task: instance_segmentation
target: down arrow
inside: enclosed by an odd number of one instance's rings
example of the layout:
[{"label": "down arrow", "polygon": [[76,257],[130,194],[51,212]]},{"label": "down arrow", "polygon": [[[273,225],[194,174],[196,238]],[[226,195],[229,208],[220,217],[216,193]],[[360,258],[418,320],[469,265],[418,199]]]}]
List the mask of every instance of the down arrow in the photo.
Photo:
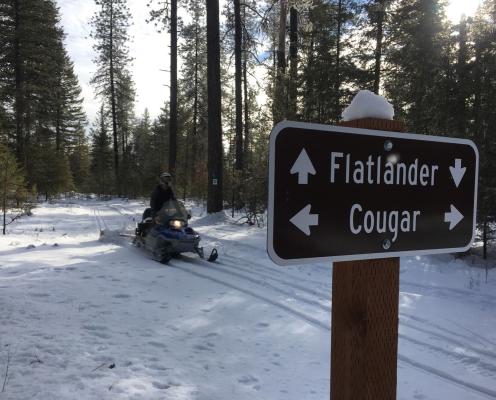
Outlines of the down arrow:
[{"label": "down arrow", "polygon": [[455,159],[455,165],[454,167],[450,166],[449,168],[455,184],[458,189],[458,187],[466,171],[466,167],[461,168],[463,167],[461,166],[462,160],[460,159]]}]

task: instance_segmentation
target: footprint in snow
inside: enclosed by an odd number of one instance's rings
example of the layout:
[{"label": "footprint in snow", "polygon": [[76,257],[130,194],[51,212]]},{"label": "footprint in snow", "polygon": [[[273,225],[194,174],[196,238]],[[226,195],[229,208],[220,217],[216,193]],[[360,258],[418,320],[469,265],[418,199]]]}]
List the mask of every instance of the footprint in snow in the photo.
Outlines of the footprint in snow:
[{"label": "footprint in snow", "polygon": [[146,365],[146,369],[147,368],[151,370],[158,371],[166,371],[171,369],[172,368],[168,367],[158,364],[152,364],[150,365]]},{"label": "footprint in snow", "polygon": [[155,389],[165,390],[170,388],[171,387],[170,385],[158,382],[152,382],[153,387],[157,388]]},{"label": "footprint in snow", "polygon": [[259,381],[257,378],[250,375],[246,375],[239,378],[238,377],[238,382],[240,383],[248,386],[251,385],[252,389],[256,390],[260,390],[261,386],[257,384]]},{"label": "footprint in snow", "polygon": [[206,342],[206,346],[201,344],[200,344],[193,346],[193,349],[200,351],[212,351],[212,347],[214,347],[214,345],[207,343]]},{"label": "footprint in snow", "polygon": [[148,344],[154,347],[160,348],[167,349],[167,345],[161,342],[151,341],[149,341]]},{"label": "footprint in snow", "polygon": [[93,336],[95,336],[101,339],[109,339],[112,337],[109,334],[97,331],[90,331],[89,333]]},{"label": "footprint in snow", "polygon": [[83,328],[90,331],[100,331],[107,330],[107,327],[100,325],[83,325]]},{"label": "footprint in snow", "polygon": [[112,297],[116,298],[130,298],[131,296],[127,294],[117,294]]},{"label": "footprint in snow", "polygon": [[209,333],[203,336],[203,338],[207,338],[220,336],[219,335],[219,334],[215,332],[210,332],[212,333]]}]

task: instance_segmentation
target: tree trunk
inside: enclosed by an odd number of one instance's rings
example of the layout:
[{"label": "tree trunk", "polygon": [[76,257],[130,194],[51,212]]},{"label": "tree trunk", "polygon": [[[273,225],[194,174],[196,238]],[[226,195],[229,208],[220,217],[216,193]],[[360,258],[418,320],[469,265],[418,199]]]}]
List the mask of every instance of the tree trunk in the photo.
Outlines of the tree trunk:
[{"label": "tree trunk", "polygon": [[286,67],[286,55],[285,51],[286,39],[286,29],[287,7],[287,0],[280,0],[280,15],[278,33],[277,67],[274,106],[274,124],[285,118],[287,109],[286,100],[284,94],[284,79]]},{"label": "tree trunk", "polygon": [[277,63],[279,71],[285,73],[286,63],[285,57],[286,57],[285,51],[286,33],[287,6],[287,0],[280,0],[280,15],[278,35],[278,44]]},{"label": "tree trunk", "polygon": [[4,178],[4,183],[3,200],[2,204],[3,220],[3,235],[7,234],[6,233],[6,220],[7,200],[7,196],[8,192],[7,185],[8,174],[7,161],[5,165]]},{"label": "tree trunk", "polygon": [[195,186],[196,174],[196,162],[197,144],[198,122],[198,107],[199,75],[199,45],[198,26],[195,29],[195,71],[194,94],[193,117],[193,130],[192,141],[191,162],[190,181],[193,187]]},{"label": "tree trunk", "polygon": [[291,119],[295,119],[297,114],[297,79],[298,57],[297,53],[298,29],[298,18],[297,11],[293,6],[290,10],[290,48],[289,52],[290,62],[290,73],[289,88],[288,117]]},{"label": "tree trunk", "polygon": [[242,109],[242,79],[241,60],[242,52],[241,48],[242,42],[242,30],[241,19],[240,0],[234,0],[235,36],[234,34],[235,44],[234,52],[235,60],[235,125],[236,129],[235,138],[235,167],[238,171],[243,169],[243,132]]},{"label": "tree trunk", "polygon": [[383,27],[385,10],[384,7],[385,7],[384,0],[377,0],[376,4],[377,10],[375,10],[377,13],[377,23],[376,40],[375,57],[374,80],[374,93],[379,94],[380,87],[381,67],[382,54],[383,34]]},{"label": "tree trunk", "polygon": [[208,103],[208,179],[207,213],[213,213],[223,210],[223,178],[222,174],[223,158],[221,114],[221,94],[220,71],[220,49],[219,26],[219,0],[207,0],[207,79]]},{"label": "tree trunk", "polygon": [[176,168],[177,148],[177,126],[178,112],[177,93],[178,89],[177,84],[177,0],[171,0],[171,65],[170,110],[170,121],[169,128],[170,126],[169,139],[169,172],[173,174]]},{"label": "tree trunk", "polygon": [[15,76],[15,111],[16,133],[16,143],[17,157],[24,167],[26,166],[25,143],[25,138],[23,128],[24,100],[24,77],[22,59],[20,52],[20,31],[21,24],[20,17],[20,0],[14,0],[14,27],[15,31],[14,40]]},{"label": "tree trunk", "polygon": [[342,15],[342,0],[338,1],[337,26],[337,32],[336,55],[336,68],[335,87],[334,87],[336,99],[335,100],[335,116],[339,121],[340,101],[340,94],[339,92],[341,84],[340,64],[341,42]]},{"label": "tree trunk", "polygon": [[487,258],[487,247],[488,237],[487,233],[488,223],[486,219],[485,219],[483,223],[483,259],[486,260]]},{"label": "tree trunk", "polygon": [[[313,76],[310,72],[307,77],[307,87],[305,91],[304,102],[304,119],[309,122],[313,117],[314,104],[313,95],[314,90],[313,89],[314,82],[313,81]],[[314,33],[312,31],[310,41],[310,47],[307,65],[308,70],[312,71],[313,66],[314,62],[314,36],[313,38]]]},{"label": "tree trunk", "polygon": [[121,191],[119,168],[119,161],[118,138],[117,125],[116,104],[115,85],[114,76],[113,47],[113,4],[111,0],[110,5],[110,32],[109,36],[110,56],[110,66],[109,73],[110,77],[111,101],[112,125],[113,131],[113,142],[115,177],[117,189],[117,193],[120,197]]},{"label": "tree trunk", "polygon": [[[243,141],[244,149],[243,148],[244,156],[244,161],[245,169],[250,161],[250,129],[249,106],[248,91],[247,68],[248,68],[247,61],[248,56],[247,47],[247,39],[245,34],[243,42],[244,43],[243,62],[243,81],[244,103],[244,143]],[[246,9],[244,11],[246,14]]]},{"label": "tree trunk", "polygon": [[61,144],[62,140],[61,135],[61,118],[60,103],[60,99],[57,99],[59,104],[57,105],[56,118],[56,150],[57,156],[60,156]]}]

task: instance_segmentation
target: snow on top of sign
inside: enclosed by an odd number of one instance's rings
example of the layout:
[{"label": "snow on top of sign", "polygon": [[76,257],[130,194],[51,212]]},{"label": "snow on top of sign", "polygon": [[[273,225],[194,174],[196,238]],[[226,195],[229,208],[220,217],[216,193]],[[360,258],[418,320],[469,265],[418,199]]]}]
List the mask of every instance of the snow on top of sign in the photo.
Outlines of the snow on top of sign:
[{"label": "snow on top of sign", "polygon": [[394,110],[392,105],[383,97],[375,94],[367,90],[362,90],[357,93],[349,106],[343,111],[342,116],[343,120],[346,121],[363,118],[376,118],[392,120],[394,116]]}]

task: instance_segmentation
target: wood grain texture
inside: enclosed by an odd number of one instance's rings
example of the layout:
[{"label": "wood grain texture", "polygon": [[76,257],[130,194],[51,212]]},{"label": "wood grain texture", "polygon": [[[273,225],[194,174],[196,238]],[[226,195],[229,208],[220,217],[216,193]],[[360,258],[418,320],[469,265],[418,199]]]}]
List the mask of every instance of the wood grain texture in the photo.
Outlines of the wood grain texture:
[{"label": "wood grain texture", "polygon": [[[397,371],[398,323],[400,258],[386,258],[384,259],[337,262],[333,264],[331,348],[331,400],[396,400]],[[339,125],[369,129],[404,132],[406,128],[402,122],[369,118],[340,123]]]}]

